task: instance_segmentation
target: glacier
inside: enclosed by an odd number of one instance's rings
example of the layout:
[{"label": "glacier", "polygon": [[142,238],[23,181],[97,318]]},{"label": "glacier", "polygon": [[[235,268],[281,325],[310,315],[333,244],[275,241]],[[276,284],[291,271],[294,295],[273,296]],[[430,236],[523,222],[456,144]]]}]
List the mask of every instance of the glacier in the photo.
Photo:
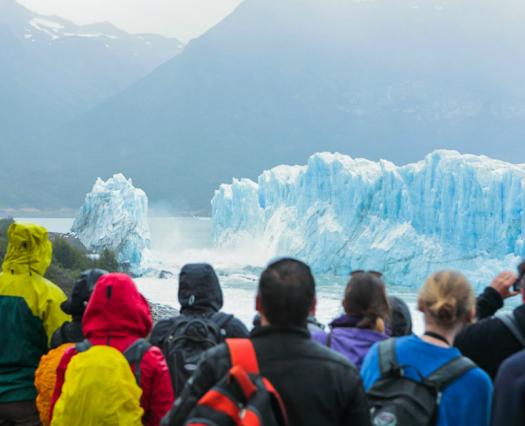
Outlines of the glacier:
[{"label": "glacier", "polygon": [[140,275],[143,270],[143,263],[148,256],[150,245],[150,233],[148,221],[148,199],[144,191],[134,187],[131,179],[127,179],[123,174],[116,174],[105,182],[98,177],[91,191],[86,195],[85,200],[73,224],[71,230],[90,251],[99,252],[107,248],[113,250],[117,255],[117,261],[129,272],[135,275]]},{"label": "glacier", "polygon": [[494,275],[504,269],[515,270],[516,265],[525,254],[525,165],[508,163],[483,156],[464,155],[454,151],[439,150],[427,155],[421,162],[400,166],[384,160],[376,162],[335,153],[318,153],[311,156],[305,166],[279,166],[263,172],[256,183],[249,179],[234,179],[231,184],[223,184],[216,190],[212,202],[213,240],[218,247],[248,249],[267,259],[280,256],[293,256],[308,262],[316,273],[344,275],[356,269],[376,270],[383,273],[388,283],[409,288],[419,287],[430,273],[441,269],[450,268],[462,271],[477,288],[488,284]]}]

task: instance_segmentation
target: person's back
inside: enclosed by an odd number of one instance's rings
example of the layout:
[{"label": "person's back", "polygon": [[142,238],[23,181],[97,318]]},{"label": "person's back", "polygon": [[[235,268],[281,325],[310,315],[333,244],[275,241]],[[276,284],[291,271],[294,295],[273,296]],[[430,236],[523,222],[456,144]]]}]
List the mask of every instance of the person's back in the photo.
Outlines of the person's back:
[{"label": "person's back", "polygon": [[494,396],[494,402],[492,420],[492,426],[523,426],[525,422],[525,349],[508,358],[502,365],[498,372],[495,383]]},{"label": "person's back", "polygon": [[[86,309],[83,319],[83,331],[87,342],[94,347],[103,345],[113,347],[123,354],[139,340],[145,338],[151,330],[152,322],[151,316],[147,302],[137,289],[131,278],[124,274],[113,273],[104,275],[99,279]],[[152,426],[158,425],[162,416],[166,413],[174,399],[169,373],[164,357],[158,348],[150,346],[139,361],[140,375],[138,384],[142,390],[140,404],[144,411],[143,421],[145,425]],[[72,359],[79,353],[75,347],[67,351],[64,355],[57,370],[57,382],[53,398],[51,411],[60,398],[68,366]],[[133,362],[130,367],[134,372],[137,367]]]},{"label": "person's back", "polygon": [[153,329],[150,338],[152,344],[161,348],[168,363],[174,391],[177,395],[182,389],[205,351],[229,338],[248,337],[248,331],[242,322],[232,315],[221,312],[223,304],[223,296],[218,278],[212,266],[208,264],[187,264],[182,269],[179,276],[179,283],[178,296],[181,309],[180,315],[158,322]]},{"label": "person's back", "polygon": [[[477,322],[464,328],[456,337],[454,344],[464,355],[470,358],[492,377],[493,381],[501,364],[514,354],[522,350],[525,347],[497,315],[481,319]],[[518,266],[521,277],[520,287],[523,304],[514,309],[512,313],[518,332],[525,338],[525,289],[523,285],[523,274],[525,274],[525,261]],[[494,279],[504,281],[501,285],[507,292],[499,290],[503,294],[513,295],[510,285],[516,281],[516,276],[511,273],[503,273]],[[493,297],[498,297],[502,305],[504,296],[499,296],[497,292],[489,287],[490,293],[487,294],[495,293]],[[487,350],[490,346],[491,350]]]},{"label": "person's back", "polygon": [[66,298],[65,294],[56,286],[43,277],[51,261],[52,255],[52,246],[46,230],[40,226],[16,223],[10,226],[8,233],[8,246],[0,277],[0,335],[2,339],[0,347],[0,424],[7,420],[15,424],[22,418],[28,425],[39,424],[39,418],[35,406],[36,390],[34,386],[34,375],[41,356],[47,352],[50,339],[55,330],[70,317],[60,310],[60,305]]},{"label": "person's back", "polygon": [[[425,315],[425,334],[421,337],[413,335],[395,339],[395,356],[397,365],[402,366],[403,377],[421,382],[420,374],[426,378],[450,362],[462,358],[459,350],[450,346],[454,336],[462,326],[474,317],[474,298],[472,290],[464,277],[458,273],[445,271],[431,276],[420,291],[419,300],[419,308]],[[434,401],[438,406],[436,425],[443,425],[488,426],[490,419],[492,385],[488,375],[469,361],[465,360],[466,368],[450,383],[444,387],[439,401]],[[370,391],[382,377],[378,343],[372,348],[365,359],[361,372],[366,390]]]},{"label": "person's back", "polygon": [[[257,309],[261,314],[261,327],[254,328],[250,337],[256,353],[261,375],[270,381],[282,398],[291,425],[369,425],[370,418],[362,384],[357,370],[342,356],[312,341],[306,327],[308,313],[313,312],[315,305],[315,283],[308,267],[301,262],[289,259],[284,259],[270,265],[261,276],[257,301]],[[225,344],[209,350],[177,402],[161,424],[166,425],[183,425],[185,420],[203,394],[214,386],[231,368],[230,354]]]},{"label": "person's back", "polygon": [[389,338],[385,333],[385,323],[389,316],[389,307],[386,295],[385,286],[378,273],[359,271],[353,274],[345,289],[343,304],[345,314],[332,321],[329,332],[320,331],[312,333],[312,337],[315,341],[340,353],[360,369],[363,360],[371,347],[376,343]]}]

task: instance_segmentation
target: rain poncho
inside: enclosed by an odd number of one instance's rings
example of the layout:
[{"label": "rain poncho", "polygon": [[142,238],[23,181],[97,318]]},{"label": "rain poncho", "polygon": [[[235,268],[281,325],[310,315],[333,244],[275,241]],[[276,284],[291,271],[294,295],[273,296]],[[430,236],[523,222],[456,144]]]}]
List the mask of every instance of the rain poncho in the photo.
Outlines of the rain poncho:
[{"label": "rain poncho", "polygon": [[43,277],[51,261],[52,255],[52,246],[45,228],[36,225],[15,223],[11,225],[8,231],[8,246],[0,277],[0,335],[2,339],[0,347],[0,403],[15,402],[35,399],[34,375],[41,356],[47,352],[49,340],[56,329],[70,318],[59,307],[66,298],[65,294],[56,286]]}]

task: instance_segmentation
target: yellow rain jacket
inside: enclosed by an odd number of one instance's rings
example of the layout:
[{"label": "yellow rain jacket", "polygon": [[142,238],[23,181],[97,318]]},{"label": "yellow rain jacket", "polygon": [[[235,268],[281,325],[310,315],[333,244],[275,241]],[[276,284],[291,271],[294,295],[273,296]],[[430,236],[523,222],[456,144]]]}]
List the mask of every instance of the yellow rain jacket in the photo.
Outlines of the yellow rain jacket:
[{"label": "yellow rain jacket", "polygon": [[67,298],[62,290],[43,277],[52,260],[52,246],[45,228],[36,225],[15,223],[10,226],[8,232],[8,245],[0,276],[0,403],[32,400],[36,398],[36,390],[34,386],[34,376],[41,357],[47,352],[50,339],[56,329],[71,318],[61,310],[60,305]]}]

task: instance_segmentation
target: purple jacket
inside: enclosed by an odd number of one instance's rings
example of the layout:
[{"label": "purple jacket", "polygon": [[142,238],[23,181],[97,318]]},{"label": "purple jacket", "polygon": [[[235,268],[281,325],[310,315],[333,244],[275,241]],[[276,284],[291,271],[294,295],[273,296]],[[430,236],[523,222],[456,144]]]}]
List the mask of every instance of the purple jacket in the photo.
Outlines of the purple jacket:
[{"label": "purple jacket", "polygon": [[[332,335],[330,347],[344,356],[360,369],[364,358],[372,346],[377,342],[388,339],[389,335],[368,329],[363,329],[355,327],[362,318],[344,315],[333,321],[330,325]],[[328,347],[328,335],[330,334],[323,331],[312,332],[312,339],[317,342]]]}]

